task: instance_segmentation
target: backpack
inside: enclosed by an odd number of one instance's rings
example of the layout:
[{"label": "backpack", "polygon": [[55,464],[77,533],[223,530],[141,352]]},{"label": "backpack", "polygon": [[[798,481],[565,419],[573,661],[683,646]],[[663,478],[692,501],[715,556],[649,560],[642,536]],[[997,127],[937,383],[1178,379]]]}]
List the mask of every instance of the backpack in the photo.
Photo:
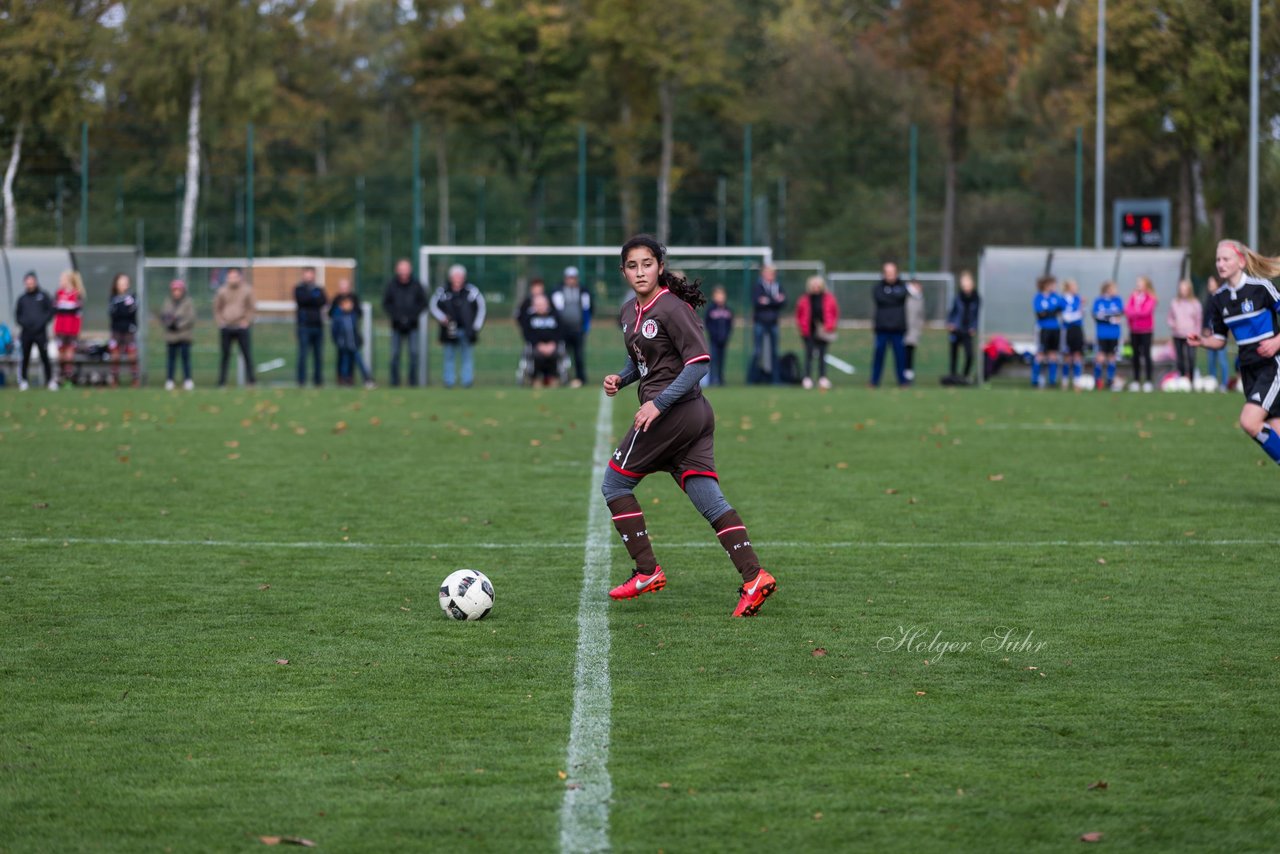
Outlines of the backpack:
[{"label": "backpack", "polygon": [[782,384],[797,385],[801,383],[802,377],[801,364],[798,356],[793,352],[789,352],[782,355],[779,362],[779,379]]}]

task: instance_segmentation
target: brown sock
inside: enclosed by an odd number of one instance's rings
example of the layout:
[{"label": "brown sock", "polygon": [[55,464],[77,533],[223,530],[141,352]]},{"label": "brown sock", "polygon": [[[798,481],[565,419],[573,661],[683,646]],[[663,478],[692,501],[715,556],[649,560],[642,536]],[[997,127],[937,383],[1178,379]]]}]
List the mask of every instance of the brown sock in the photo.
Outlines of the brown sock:
[{"label": "brown sock", "polygon": [[607,502],[614,525],[637,569],[647,575],[652,573],[658,565],[650,542],[642,509],[634,495],[626,495]]},{"label": "brown sock", "polygon": [[736,511],[729,510],[714,521],[712,526],[720,543],[727,553],[745,582],[751,582],[762,568],[750,542],[746,528]]}]

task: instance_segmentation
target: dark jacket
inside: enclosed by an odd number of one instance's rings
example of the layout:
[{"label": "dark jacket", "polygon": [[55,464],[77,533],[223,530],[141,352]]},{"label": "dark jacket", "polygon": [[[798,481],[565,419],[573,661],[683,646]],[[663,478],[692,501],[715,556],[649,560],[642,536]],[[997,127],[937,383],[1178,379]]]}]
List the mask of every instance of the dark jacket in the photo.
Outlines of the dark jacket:
[{"label": "dark jacket", "polygon": [[899,279],[891,284],[883,279],[874,286],[873,297],[875,306],[874,321],[875,331],[879,333],[901,334],[906,332],[907,327],[905,305],[908,293],[904,280]]},{"label": "dark jacket", "polygon": [[727,305],[721,306],[711,303],[706,310],[704,321],[704,325],[707,337],[710,342],[720,346],[727,344],[732,333],[734,316],[733,311]]},{"label": "dark jacket", "polygon": [[343,301],[335,299],[328,311],[331,332],[336,348],[348,350],[358,350],[363,344],[363,337],[361,333],[362,307],[359,300],[352,298],[349,311],[341,307]]},{"label": "dark jacket", "polygon": [[305,328],[321,328],[323,324],[322,315],[323,309],[327,302],[327,297],[323,289],[317,284],[309,284],[301,282],[295,287],[294,296],[297,308],[297,326]]},{"label": "dark jacket", "polygon": [[484,326],[486,309],[484,299],[480,291],[474,284],[468,283],[456,291],[447,283],[438,288],[432,296],[430,303],[431,316],[440,324],[439,339],[441,343],[455,343],[464,337],[473,344],[477,340],[479,331]]},{"label": "dark jacket", "polygon": [[564,341],[565,333],[561,319],[556,311],[553,309],[544,315],[529,313],[524,316],[521,321],[522,330],[525,341],[531,345],[547,342],[554,342],[558,343]]},{"label": "dark jacket", "polygon": [[787,302],[787,298],[780,282],[775,280],[771,287],[762,280],[758,280],[754,286],[752,295],[753,315],[754,322],[769,325],[776,325],[780,315]]},{"label": "dark jacket", "polygon": [[408,333],[417,329],[419,317],[428,307],[426,294],[416,277],[411,276],[407,282],[402,282],[394,276],[388,284],[384,293],[382,304],[394,330],[401,333]]},{"label": "dark jacket", "polygon": [[967,333],[975,331],[978,325],[981,300],[976,291],[967,294],[961,290],[955,296],[947,318],[947,324],[956,331]]},{"label": "dark jacket", "polygon": [[33,292],[24,292],[17,301],[15,308],[15,322],[20,328],[21,335],[28,338],[46,334],[46,328],[55,315],[53,300],[44,290],[38,288]]},{"label": "dark jacket", "polygon": [[111,333],[116,334],[132,334],[137,332],[137,300],[134,294],[128,292],[121,294],[113,294],[110,299],[108,310]]}]

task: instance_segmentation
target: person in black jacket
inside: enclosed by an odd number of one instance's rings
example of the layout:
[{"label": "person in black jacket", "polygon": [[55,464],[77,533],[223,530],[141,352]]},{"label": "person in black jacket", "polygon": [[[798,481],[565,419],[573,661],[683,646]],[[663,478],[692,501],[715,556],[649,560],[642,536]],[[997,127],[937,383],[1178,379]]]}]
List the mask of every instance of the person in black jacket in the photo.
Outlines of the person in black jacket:
[{"label": "person in black jacket", "polygon": [[776,268],[771,265],[765,265],[753,290],[753,337],[754,351],[749,371],[748,382],[779,382],[778,325],[779,317],[787,302],[785,293],[777,278]]},{"label": "person in black jacket", "polygon": [[561,319],[552,306],[550,299],[544,294],[534,294],[531,299],[529,311],[522,316],[521,325],[524,338],[530,349],[532,366],[529,376],[532,385],[552,387],[559,384],[559,364],[565,338],[565,331]]},{"label": "person in black jacket", "polygon": [[709,385],[724,385],[724,367],[728,344],[733,330],[734,313],[727,303],[727,293],[724,287],[717,285],[712,291],[711,303],[704,316],[704,325],[711,353]]},{"label": "person in black jacket", "polygon": [[129,276],[118,272],[113,278],[108,309],[111,333],[108,348],[112,360],[111,385],[118,385],[121,362],[127,362],[131,368],[131,380],[134,387],[139,385],[140,376],[136,338],[137,332],[137,298],[130,290],[131,284]]},{"label": "person in black jacket", "polygon": [[[976,291],[975,281],[970,271],[963,271],[959,279],[959,291],[955,296],[947,318],[947,325],[950,341],[950,377],[969,381],[974,355],[973,341],[977,331],[981,301]],[[957,374],[958,353],[963,350],[965,358],[963,373]]]},{"label": "person in black jacket", "polygon": [[418,280],[413,274],[411,262],[407,259],[401,259],[396,264],[395,275],[387,285],[383,298],[383,307],[390,320],[392,332],[391,365],[390,382],[393,387],[400,385],[400,359],[402,346],[407,344],[409,363],[409,384],[415,386],[419,384],[418,365],[421,343],[418,331],[419,318],[428,306],[426,294]]},{"label": "person in black jacket", "polygon": [[49,294],[40,288],[35,271],[30,271],[24,277],[24,293],[17,301],[15,308],[15,322],[19,326],[22,354],[21,373],[19,379],[19,390],[27,390],[31,351],[36,348],[40,356],[44,377],[50,391],[56,391],[58,386],[48,353],[48,341],[47,328],[54,316],[54,304]]},{"label": "person in black jacket", "polygon": [[887,260],[882,267],[882,279],[874,286],[873,297],[875,307],[874,314],[875,339],[871,383],[872,387],[879,387],[884,365],[886,350],[891,347],[894,354],[894,362],[898,385],[910,385],[905,373],[905,357],[904,336],[907,328],[905,304],[908,297],[906,285],[900,280],[896,263]]},{"label": "person in black jacket", "polygon": [[314,384],[318,387],[322,385],[323,310],[328,301],[325,292],[316,282],[316,272],[314,266],[303,267],[301,282],[296,285],[294,293],[297,310],[296,314],[298,349],[297,382],[300,387],[305,386],[307,354],[311,352],[314,369]]},{"label": "person in black jacket", "polygon": [[458,361],[461,356],[460,380],[463,388],[471,388],[474,376],[473,348],[477,341],[479,332],[484,325],[486,312],[485,301],[478,287],[467,281],[467,269],[459,263],[449,267],[447,283],[436,290],[430,300],[430,313],[439,325],[439,337],[444,350],[443,379],[446,388],[453,388],[458,380]]}]

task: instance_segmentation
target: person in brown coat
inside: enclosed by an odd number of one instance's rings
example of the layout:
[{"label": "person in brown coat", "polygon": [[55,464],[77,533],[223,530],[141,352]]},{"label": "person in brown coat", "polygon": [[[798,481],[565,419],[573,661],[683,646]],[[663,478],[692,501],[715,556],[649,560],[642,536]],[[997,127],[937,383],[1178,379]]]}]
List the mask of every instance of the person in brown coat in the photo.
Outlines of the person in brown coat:
[{"label": "person in brown coat", "polygon": [[213,303],[214,319],[219,329],[221,356],[218,387],[225,386],[232,341],[238,344],[245,363],[246,383],[253,386],[256,382],[251,351],[251,327],[255,317],[256,305],[251,286],[244,282],[241,271],[236,267],[227,272],[225,282],[215,295]]}]

